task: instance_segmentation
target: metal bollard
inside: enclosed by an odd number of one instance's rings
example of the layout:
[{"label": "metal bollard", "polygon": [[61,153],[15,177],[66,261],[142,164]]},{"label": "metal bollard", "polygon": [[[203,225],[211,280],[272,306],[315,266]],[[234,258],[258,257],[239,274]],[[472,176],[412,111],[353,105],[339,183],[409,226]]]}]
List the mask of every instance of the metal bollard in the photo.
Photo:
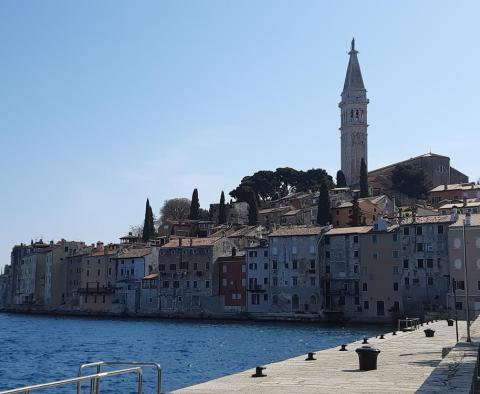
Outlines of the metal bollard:
[{"label": "metal bollard", "polygon": [[393,330],[392,335],[397,335],[396,331],[394,331]]},{"label": "metal bollard", "polygon": [[379,339],[385,339],[384,336],[384,334],[381,334]]},{"label": "metal bollard", "polygon": [[315,353],[313,352],[309,352],[306,359],[305,360],[305,361],[309,361],[316,360],[316,358],[314,358]]},{"label": "metal bollard", "polygon": [[369,342],[368,343],[368,338],[366,337],[364,337],[362,344],[368,344]]},{"label": "metal bollard", "polygon": [[341,351],[347,351],[346,347],[347,345],[346,344],[342,344],[340,349],[338,350]]},{"label": "metal bollard", "polygon": [[264,370],[267,368],[262,366],[258,366],[257,365],[255,374],[251,375],[251,376],[256,378],[257,377],[263,377],[267,376],[267,375],[263,373],[263,369]]}]

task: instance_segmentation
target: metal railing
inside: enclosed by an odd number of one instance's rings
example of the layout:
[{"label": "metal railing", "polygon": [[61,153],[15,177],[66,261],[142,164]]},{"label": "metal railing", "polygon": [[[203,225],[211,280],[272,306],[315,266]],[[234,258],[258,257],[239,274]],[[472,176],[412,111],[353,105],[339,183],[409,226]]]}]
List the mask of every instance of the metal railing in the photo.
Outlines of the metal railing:
[{"label": "metal railing", "polygon": [[[141,369],[143,367],[150,367],[155,369],[157,373],[157,384],[156,393],[161,394],[161,368],[160,364],[156,363],[142,362],[130,362],[101,361],[97,362],[89,363],[82,364],[79,368],[78,377],[81,377],[84,369],[89,368],[96,368],[96,374],[101,373],[102,366],[134,366]],[[100,394],[100,381],[91,381],[90,392],[96,394]],[[81,394],[81,381],[77,385],[77,394]]]},{"label": "metal railing", "polygon": [[83,381],[86,381],[90,380],[91,384],[91,394],[98,393],[98,392],[93,391],[99,388],[99,383],[102,378],[119,375],[123,375],[133,373],[137,374],[138,378],[137,385],[137,393],[142,394],[143,388],[143,372],[141,367],[134,367],[130,368],[122,369],[111,371],[109,371],[67,379],[41,384],[33,385],[0,392],[0,394],[29,394],[34,391],[70,384],[77,384],[77,391]]}]

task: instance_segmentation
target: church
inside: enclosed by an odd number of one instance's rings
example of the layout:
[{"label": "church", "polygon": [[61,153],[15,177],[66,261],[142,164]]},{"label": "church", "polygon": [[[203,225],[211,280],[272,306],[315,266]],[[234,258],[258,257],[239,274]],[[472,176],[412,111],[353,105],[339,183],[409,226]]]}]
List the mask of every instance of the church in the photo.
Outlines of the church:
[{"label": "church", "polygon": [[[347,70],[339,107],[341,111],[341,169],[345,176],[347,186],[354,188],[358,187],[359,183],[361,162],[362,158],[368,167],[367,109],[369,103],[358,59],[358,52],[355,47],[355,40],[352,39]],[[449,157],[431,153],[426,154],[388,165],[369,172],[368,177],[369,187],[372,194],[377,195],[384,193],[390,194],[392,185],[390,180],[393,169],[398,165],[409,165],[422,169],[427,179],[433,187],[444,184],[461,183],[468,183],[468,176],[462,173],[451,166]]]}]

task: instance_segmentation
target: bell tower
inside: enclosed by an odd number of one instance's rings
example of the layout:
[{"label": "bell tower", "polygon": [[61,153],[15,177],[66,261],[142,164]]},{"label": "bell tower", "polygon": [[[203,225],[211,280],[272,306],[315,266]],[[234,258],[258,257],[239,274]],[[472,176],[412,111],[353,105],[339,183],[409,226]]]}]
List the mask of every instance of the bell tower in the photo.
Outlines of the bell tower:
[{"label": "bell tower", "polygon": [[364,159],[368,166],[367,155],[367,108],[369,101],[367,97],[357,56],[358,52],[355,48],[355,40],[352,39],[348,65],[343,89],[339,106],[341,110],[341,169],[345,176],[348,187],[354,187],[359,186],[361,160]]}]

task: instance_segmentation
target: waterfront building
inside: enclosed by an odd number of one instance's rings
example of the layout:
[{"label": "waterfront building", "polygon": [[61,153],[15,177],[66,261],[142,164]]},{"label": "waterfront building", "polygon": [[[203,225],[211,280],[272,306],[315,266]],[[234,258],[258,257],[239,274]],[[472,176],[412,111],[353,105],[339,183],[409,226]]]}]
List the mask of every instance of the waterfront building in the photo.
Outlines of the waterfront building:
[{"label": "waterfront building", "polygon": [[55,309],[61,306],[65,307],[68,283],[67,274],[68,276],[68,268],[67,257],[74,254],[85,247],[84,242],[68,241],[63,239],[56,243],[52,242],[51,241],[46,256],[44,278],[44,307],[50,309]]},{"label": "waterfront building", "polygon": [[354,319],[368,322],[387,322],[396,321],[401,315],[402,308],[401,275],[402,266],[400,232],[398,224],[390,226],[385,220],[380,218],[375,221],[371,231],[360,235],[360,283],[354,285],[354,304],[358,307],[354,312]]},{"label": "waterfront building", "polygon": [[247,286],[247,296],[246,305],[248,313],[267,314],[270,312],[270,301],[271,303],[270,290],[271,279],[270,270],[271,264],[269,256],[269,246],[267,240],[263,239],[255,246],[248,247],[245,249],[247,277],[246,276]]},{"label": "waterfront building", "polygon": [[[359,198],[358,202],[361,212],[361,223],[371,226],[378,217],[388,216],[392,217],[394,213],[394,203],[385,195],[381,196],[376,196],[363,198]],[[345,201],[331,208],[331,222],[334,227],[345,227],[350,226],[353,203],[350,201]]]},{"label": "waterfront building", "polygon": [[218,261],[219,281],[218,279],[219,288],[220,304],[223,312],[235,312],[237,313],[246,311],[246,279],[247,275],[246,271],[246,260],[244,254],[237,254],[235,248],[233,248],[231,256],[218,257],[217,263]]},{"label": "waterfront building", "polygon": [[320,309],[320,290],[318,280],[318,268],[317,250],[320,237],[323,231],[323,227],[313,226],[289,226],[278,228],[269,235],[269,251],[271,267],[271,282],[270,286],[271,300],[270,312],[275,313],[291,314],[302,313],[318,313]]},{"label": "waterfront building", "polygon": [[[460,318],[464,319],[466,314],[466,303],[465,296],[467,284],[465,280],[467,277],[469,296],[469,304],[470,318],[473,320],[480,312],[480,214],[472,214],[468,216],[464,215],[459,215],[456,221],[449,226],[448,230],[449,268],[450,272],[448,277],[445,280],[449,282],[448,293],[448,307],[451,317],[456,309]],[[467,219],[465,225],[465,238],[463,225],[465,217]],[[467,263],[467,274],[465,271],[465,260]],[[455,295],[452,287],[455,286]]]},{"label": "waterfront building", "polygon": [[474,198],[476,199],[466,199],[462,201],[457,200],[447,203],[445,203],[438,207],[438,213],[445,215],[449,215],[455,212],[464,214],[468,213],[472,214],[476,214],[480,213],[480,199]]},{"label": "waterfront building", "polygon": [[159,277],[158,273],[152,273],[145,276],[141,279],[140,298],[140,311],[150,313],[159,311],[159,293],[158,291]]},{"label": "waterfront building", "polygon": [[116,280],[115,270],[116,266],[116,262],[115,258],[119,251],[118,245],[111,244],[106,246],[102,243],[98,242],[95,249],[89,254],[82,256],[81,261],[81,274],[80,285],[77,289],[79,310],[87,312],[108,312],[111,310]]},{"label": "waterfront building", "polygon": [[448,237],[448,226],[457,220],[457,216],[454,212],[452,215],[440,215],[419,217],[415,215],[399,219],[399,235],[401,242],[399,249],[401,251],[402,265],[400,281],[403,308],[403,312],[409,316],[423,316],[429,313],[446,312],[446,295],[448,291],[448,281],[445,277],[449,275]]},{"label": "waterfront building", "polygon": [[239,226],[237,230],[229,233],[230,234],[226,235],[229,240],[233,242],[237,250],[242,251],[247,247],[253,244],[258,244],[259,240],[265,237],[269,233],[263,226],[259,225],[254,226]]},{"label": "waterfront building", "polygon": [[322,304],[325,318],[334,320],[355,318],[360,312],[360,267],[362,263],[361,258],[361,247],[360,236],[372,232],[372,226],[361,226],[355,227],[334,228],[327,231],[322,240],[319,254],[320,264],[320,277],[322,284]]},{"label": "waterfront building", "polygon": [[66,257],[67,270],[66,287],[66,302],[69,307],[73,310],[77,310],[79,308],[80,298],[78,292],[79,289],[82,288],[82,263],[84,258],[92,253],[94,246],[88,246],[76,252],[71,255]]},{"label": "waterfront building", "polygon": [[221,310],[218,294],[218,273],[217,258],[225,256],[229,256],[235,246],[227,237],[217,236],[212,236],[205,238],[173,238],[160,248],[158,269],[159,279],[160,311],[167,313],[214,313]]},{"label": "waterfront building", "polygon": [[118,253],[115,259],[115,272],[116,278],[115,297],[113,309],[119,311],[133,313],[137,311],[140,307],[139,294],[140,296],[141,279],[149,274],[157,272],[158,266],[158,253],[159,247],[155,246],[150,246],[146,247],[140,247],[125,249]]},{"label": "waterfront building", "polygon": [[0,275],[0,307],[5,307],[9,306],[9,299],[11,280],[11,266],[7,264],[4,268],[4,272]]},{"label": "waterfront building", "polygon": [[480,185],[473,182],[464,182],[466,183],[444,184],[440,184],[439,186],[435,187],[429,191],[429,200],[434,206],[438,206],[440,203],[448,201],[462,201],[470,199],[480,199]]}]

